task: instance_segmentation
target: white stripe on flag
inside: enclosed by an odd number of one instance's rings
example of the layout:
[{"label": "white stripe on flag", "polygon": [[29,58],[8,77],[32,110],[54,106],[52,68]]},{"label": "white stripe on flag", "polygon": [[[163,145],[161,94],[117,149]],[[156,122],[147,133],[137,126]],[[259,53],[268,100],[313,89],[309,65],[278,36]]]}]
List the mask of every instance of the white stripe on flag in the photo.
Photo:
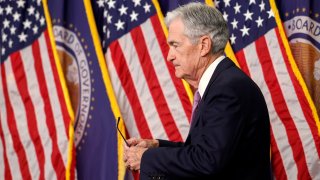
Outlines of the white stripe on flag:
[{"label": "white stripe on flag", "polygon": [[[12,67],[11,61],[17,61],[13,59],[10,59],[6,61],[5,66],[7,77],[7,81],[8,93],[11,104],[13,109],[13,113],[15,118],[17,127],[18,135],[21,141],[23,147],[26,153],[26,163],[29,165],[31,177],[34,179],[39,179],[40,173],[39,169],[39,165],[36,157],[37,157],[34,145],[32,142],[29,132],[28,125],[28,121],[25,109],[25,104],[22,100],[17,86],[16,81]],[[28,59],[22,59],[25,60],[30,60]],[[15,169],[18,167],[14,168]]]},{"label": "white stripe on flag", "polygon": [[[56,129],[57,141],[59,149],[59,153],[61,154],[63,159],[64,164],[65,166],[67,162],[67,158],[68,138],[67,140],[68,135],[66,133],[65,126],[62,114],[61,107],[58,96],[55,82],[54,80],[52,68],[50,63],[50,59],[47,51],[45,50],[46,51],[41,51],[41,58],[43,62],[43,68],[46,81],[46,82],[50,96],[49,95],[50,101],[50,105],[53,111],[54,116],[54,120]],[[38,40],[39,40],[39,46],[43,49],[48,49],[45,39],[44,34],[42,34]],[[60,84],[57,85],[60,86]]]},{"label": "white stripe on flag", "polygon": [[124,56],[131,76],[133,81],[133,85],[134,85],[137,92],[139,101],[140,103],[148,125],[152,135],[152,137],[157,138],[164,139],[168,139],[168,137],[162,123],[158,113],[149,88],[141,66],[139,58],[135,49],[135,45],[132,43],[133,41],[131,37],[130,32],[122,37],[118,40]]},{"label": "white stripe on flag", "polygon": [[265,81],[263,71],[260,63],[259,58],[256,52],[256,48],[254,43],[252,43],[243,50],[251,77],[256,83],[260,88],[265,98],[269,113],[271,126],[274,134],[274,137],[278,146],[281,158],[284,164],[285,169],[288,179],[296,179],[297,175],[297,167],[295,163],[292,163],[293,157],[293,153],[291,147],[289,146],[288,135],[286,134],[286,130],[277,113],[275,110],[274,106],[269,89]]},{"label": "white stripe on flag", "polygon": [[266,36],[269,52],[274,52],[270,54],[272,61],[277,77],[279,81],[280,87],[283,93],[289,111],[292,117],[300,137],[302,141],[303,147],[304,152],[308,169],[312,178],[320,179],[320,175],[319,171],[320,169],[320,165],[319,161],[315,161],[315,158],[319,160],[318,154],[317,152],[315,143],[308,124],[305,117],[300,104],[292,82],[289,76],[289,72],[288,71],[282,55],[275,30],[273,30],[268,32],[265,36]]},{"label": "white stripe on flag", "polygon": [[132,109],[124,89],[121,84],[121,81],[118,76],[115,68],[113,62],[113,60],[110,53],[110,49],[108,49],[106,55],[106,62],[108,65],[108,70],[112,84],[113,89],[115,93],[121,112],[121,114],[125,123],[125,125],[130,137],[141,137],[141,136],[137,128],[137,126]]},{"label": "white stripe on flag", "polygon": [[186,115],[183,107],[177,92],[172,80],[165,61],[166,57],[162,53],[158,41],[155,41],[156,35],[152,27],[153,27],[149,18],[146,22],[141,25],[141,29],[143,33],[151,60],[153,67],[154,68],[161,87],[161,89],[164,94],[165,99],[170,111],[181,134],[185,141],[188,134],[190,126],[188,121],[188,117]]},{"label": "white stripe on flag", "polygon": [[[276,34],[274,30],[272,30],[265,34],[267,42],[269,52],[273,52],[270,54],[275,72],[276,75],[279,82],[280,87],[283,93],[284,98],[286,101],[287,106],[288,104],[288,109],[293,119],[300,121],[298,124],[302,125],[301,123],[305,123],[305,118],[303,114],[302,110],[295,92],[295,90],[286,67],[281,51]],[[302,127],[306,128],[305,124],[304,126],[295,126],[298,127]]]},{"label": "white stripe on flag", "polygon": [[37,76],[35,72],[36,72],[34,68],[34,63],[35,63],[33,55],[31,58],[32,46],[30,46],[25,49],[21,51],[21,55],[22,59],[27,59],[28,57],[28,60],[23,60],[22,62],[25,70],[28,88],[30,95],[31,101],[35,108],[35,113],[37,122],[37,126],[42,144],[42,146],[44,149],[44,157],[42,157],[46,160],[44,161],[45,165],[45,179],[55,179],[57,178],[55,173],[52,173],[54,169],[51,162],[52,144],[51,138],[49,134],[48,128],[46,122],[46,117],[44,107],[43,99],[39,90],[40,85],[39,85]]},{"label": "white stripe on flag", "polygon": [[[6,154],[4,154],[4,147],[3,145],[4,141],[3,143],[2,139],[0,134],[0,179],[5,179],[4,177],[5,173],[4,175],[5,167],[5,163],[4,156],[6,156]],[[2,120],[2,119],[1,115],[0,118],[0,124]],[[4,96],[1,96],[1,92],[0,94],[1,99],[0,97],[1,100]],[[1,85],[0,87],[0,92],[1,90]],[[1,103],[0,102],[0,108],[1,107]],[[0,111],[2,114],[1,109],[1,108],[0,109]],[[0,69],[0,74],[1,74],[1,70]],[[1,75],[0,76],[1,79]],[[1,84],[1,80],[0,82]],[[1,132],[1,128],[0,130]]]},{"label": "white stripe on flag", "polygon": [[[13,179],[23,179],[21,174],[20,170],[17,170],[19,167],[19,164],[18,157],[15,151],[13,146],[12,135],[9,131],[9,128],[7,122],[7,112],[6,105],[4,99],[4,92],[3,93],[4,87],[1,85],[3,84],[2,79],[3,78],[1,74],[0,73],[0,97],[3,97],[3,98],[0,98],[0,103],[1,119],[0,124],[1,122],[4,138],[5,142],[4,143],[6,147],[6,154],[4,154],[5,157],[6,155],[8,160],[10,171],[11,169],[11,174]],[[7,60],[2,64],[1,63],[0,68],[6,64],[9,60]],[[16,170],[15,173],[12,173],[13,170]],[[0,72],[1,73],[1,69]]]}]

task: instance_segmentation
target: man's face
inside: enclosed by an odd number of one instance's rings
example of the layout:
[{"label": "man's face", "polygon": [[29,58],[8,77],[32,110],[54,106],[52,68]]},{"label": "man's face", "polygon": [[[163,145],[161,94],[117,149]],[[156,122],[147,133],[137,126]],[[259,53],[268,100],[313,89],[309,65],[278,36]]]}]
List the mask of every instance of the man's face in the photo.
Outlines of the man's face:
[{"label": "man's face", "polygon": [[167,40],[170,47],[169,52],[167,58],[168,61],[172,62],[175,68],[175,73],[176,77],[185,79],[186,80],[193,80],[197,79],[196,74],[198,69],[198,65],[200,57],[200,46],[197,44],[192,44],[192,43],[188,37],[184,34],[184,25],[180,18],[178,18],[173,20],[169,26],[169,31],[168,38]]}]

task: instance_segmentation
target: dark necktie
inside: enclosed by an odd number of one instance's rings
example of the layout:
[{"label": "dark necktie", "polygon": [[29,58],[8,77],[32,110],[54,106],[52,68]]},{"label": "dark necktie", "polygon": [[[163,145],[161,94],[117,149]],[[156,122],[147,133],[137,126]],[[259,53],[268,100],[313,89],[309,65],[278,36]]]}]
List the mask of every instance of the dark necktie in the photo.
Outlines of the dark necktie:
[{"label": "dark necktie", "polygon": [[199,91],[197,90],[194,95],[194,100],[192,110],[191,122],[189,123],[191,124],[193,120],[194,112],[197,107],[199,102],[200,102],[201,98]]}]

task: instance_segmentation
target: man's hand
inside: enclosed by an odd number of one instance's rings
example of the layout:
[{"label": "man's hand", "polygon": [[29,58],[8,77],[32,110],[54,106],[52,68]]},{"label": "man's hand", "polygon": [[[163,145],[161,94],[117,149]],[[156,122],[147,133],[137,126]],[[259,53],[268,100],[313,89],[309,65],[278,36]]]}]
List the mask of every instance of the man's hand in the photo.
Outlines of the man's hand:
[{"label": "man's hand", "polygon": [[159,142],[158,140],[150,139],[143,139],[131,138],[127,140],[129,147],[125,145],[124,157],[124,161],[126,166],[128,169],[136,171],[136,170],[140,170],[141,159],[143,154],[148,148],[152,148],[159,147]]},{"label": "man's hand", "polygon": [[159,141],[154,139],[144,139],[130,138],[132,139],[128,139],[127,141],[130,147],[134,146],[146,148],[152,148],[159,147]]},{"label": "man's hand", "polygon": [[135,146],[130,146],[132,147],[127,147],[125,148],[124,161],[127,168],[134,171],[140,170],[141,159],[143,154],[147,149],[147,148]]}]

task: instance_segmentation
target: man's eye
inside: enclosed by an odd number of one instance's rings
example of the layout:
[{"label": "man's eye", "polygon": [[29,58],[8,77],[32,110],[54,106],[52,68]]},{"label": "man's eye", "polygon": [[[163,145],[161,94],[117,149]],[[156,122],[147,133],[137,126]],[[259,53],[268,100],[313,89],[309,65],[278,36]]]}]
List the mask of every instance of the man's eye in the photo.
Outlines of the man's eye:
[{"label": "man's eye", "polygon": [[178,43],[174,42],[170,42],[169,45],[171,47],[175,49],[178,47]]}]

